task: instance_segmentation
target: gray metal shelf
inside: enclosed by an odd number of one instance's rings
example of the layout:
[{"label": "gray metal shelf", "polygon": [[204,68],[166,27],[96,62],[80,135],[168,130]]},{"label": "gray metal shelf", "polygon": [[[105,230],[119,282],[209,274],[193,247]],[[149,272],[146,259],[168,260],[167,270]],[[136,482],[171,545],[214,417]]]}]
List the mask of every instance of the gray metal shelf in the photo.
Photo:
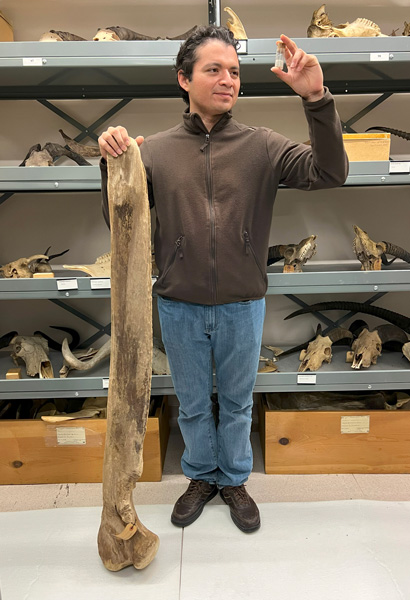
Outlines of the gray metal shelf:
[{"label": "gray metal shelf", "polygon": [[68,165],[66,166],[38,167],[20,167],[16,166],[0,167],[0,191],[18,192],[57,191],[99,191],[101,188],[101,176],[99,166],[75,166]]},{"label": "gray metal shelf", "polygon": [[351,263],[336,265],[323,264],[312,262],[305,264],[303,273],[282,273],[283,263],[279,263],[268,268],[268,287],[267,294],[317,294],[324,293],[328,294],[365,292],[370,293],[379,292],[410,291],[410,265],[402,262],[386,267],[379,271],[361,271],[359,261]]},{"label": "gray metal shelf", "polygon": [[[0,279],[0,300],[31,299],[58,299],[62,300],[71,299],[100,298],[110,298],[110,290],[109,286],[110,282],[109,278],[95,277],[97,278],[85,277],[83,272],[80,277],[73,277],[73,270],[62,271],[55,271],[55,277],[48,279],[33,279],[29,278],[15,279]],[[78,289],[70,289],[64,288],[66,281],[69,288],[77,283]],[[93,288],[94,284],[101,287]]]},{"label": "gray metal shelf", "polygon": [[[279,373],[258,374],[254,390],[256,392],[336,391],[404,389],[410,390],[410,363],[399,353],[384,353],[379,357],[377,365],[372,365],[370,369],[354,370],[345,362],[346,347],[333,348],[333,358],[331,364],[325,364],[315,373],[308,372],[303,374],[297,372],[299,362],[297,353],[278,360]],[[58,371],[62,363],[62,355],[54,351],[50,353],[56,378],[52,379],[27,378],[18,380],[5,380],[6,371],[15,366],[8,352],[0,352],[0,400],[19,400],[40,398],[106,396],[108,392],[106,384],[109,373],[108,360],[86,375],[74,370],[66,379],[58,379]],[[157,376],[152,376],[151,394],[155,395],[175,393],[170,376]],[[316,384],[297,383],[300,375],[316,376]],[[268,357],[272,355],[270,351],[262,349],[262,354]]]},{"label": "gray metal shelf", "polygon": [[[23,378],[18,380],[5,380],[6,372],[15,366],[10,356],[10,352],[0,351],[0,400],[12,400],[46,398],[56,398],[93,397],[108,396],[109,364],[108,359],[89,372],[72,371],[67,378],[59,378],[59,373],[63,360],[61,353],[50,351],[50,359],[52,363],[55,377],[51,379],[40,379],[25,376],[25,368],[22,362],[22,370]],[[174,394],[171,376],[152,376],[152,395],[159,395],[165,393]]]},{"label": "gray metal shelf", "polygon": [[[158,40],[157,41],[77,42],[46,43],[42,42],[3,42],[0,46],[0,99],[47,98],[110,98],[143,97],[179,97],[173,66],[181,41]],[[296,43],[305,50],[317,56],[324,71],[326,83],[333,93],[406,92],[410,90],[410,80],[408,76],[408,64],[410,60],[410,37],[401,37],[381,38],[349,38],[321,39],[295,38]],[[247,43],[247,52],[241,55],[241,94],[245,96],[276,95],[290,95],[289,87],[270,74],[269,69],[274,63],[277,39],[249,39]]]},{"label": "gray metal shelf", "polygon": [[[410,291],[410,265],[399,261],[381,271],[361,271],[359,261],[333,265],[312,262],[305,265],[303,273],[282,273],[283,264],[279,264],[268,267],[268,295],[295,294],[331,294],[335,293],[364,292],[370,293],[379,292]],[[68,299],[110,298],[110,289],[93,289],[94,281],[100,282],[104,285],[108,278],[72,277],[72,271],[67,271],[68,275],[61,271],[56,271],[54,279],[0,279],[0,300],[57,299],[63,300]],[[60,281],[77,282],[78,289],[57,289]]]},{"label": "gray metal shelf", "polygon": [[[21,192],[25,193],[43,191],[99,191],[101,187],[101,177],[99,165],[87,166],[67,166],[39,167],[32,167],[28,168],[15,166],[0,167],[0,192]],[[367,162],[351,162],[349,166],[349,174],[345,186],[399,185],[410,185],[410,172],[390,173],[392,163],[388,161],[369,161]]]}]

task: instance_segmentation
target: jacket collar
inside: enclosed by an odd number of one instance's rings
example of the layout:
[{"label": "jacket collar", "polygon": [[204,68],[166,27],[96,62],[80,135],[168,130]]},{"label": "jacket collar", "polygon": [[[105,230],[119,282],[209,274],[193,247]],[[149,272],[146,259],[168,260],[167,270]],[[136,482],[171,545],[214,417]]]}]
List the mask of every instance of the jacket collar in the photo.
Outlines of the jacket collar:
[{"label": "jacket collar", "polygon": [[[195,133],[209,133],[201,118],[198,113],[193,113],[189,112],[189,107],[183,112],[184,126],[189,132]],[[214,132],[223,129],[229,122],[232,117],[231,110],[222,115],[218,122],[214,125],[211,131]]]}]

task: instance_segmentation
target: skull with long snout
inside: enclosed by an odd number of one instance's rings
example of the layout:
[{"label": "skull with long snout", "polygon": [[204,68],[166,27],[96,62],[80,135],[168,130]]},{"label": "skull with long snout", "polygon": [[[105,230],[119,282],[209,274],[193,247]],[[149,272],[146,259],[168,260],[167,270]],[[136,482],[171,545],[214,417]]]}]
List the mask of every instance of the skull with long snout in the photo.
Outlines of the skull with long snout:
[{"label": "skull with long snout", "polygon": [[377,364],[377,358],[382,354],[383,345],[388,343],[393,344],[398,344],[400,347],[408,341],[407,334],[400,328],[394,325],[389,324],[376,327],[372,332],[364,328],[352,345],[352,350],[347,353],[346,358],[346,362],[352,362],[351,368],[360,369],[361,367],[368,368],[373,364]]},{"label": "skull with long snout", "polygon": [[10,345],[12,349],[11,356],[17,367],[19,364],[19,359],[23,360],[26,366],[27,375],[34,377],[39,374],[39,378],[54,378],[53,369],[48,354],[49,350],[47,340],[40,335],[28,336],[21,336],[17,335],[11,340]]}]

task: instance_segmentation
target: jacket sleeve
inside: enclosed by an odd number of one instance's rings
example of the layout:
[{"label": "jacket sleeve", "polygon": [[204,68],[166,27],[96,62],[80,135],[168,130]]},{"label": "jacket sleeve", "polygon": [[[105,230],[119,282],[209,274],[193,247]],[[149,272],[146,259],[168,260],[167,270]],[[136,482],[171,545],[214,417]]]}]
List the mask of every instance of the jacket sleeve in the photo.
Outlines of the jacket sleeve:
[{"label": "jacket sleeve", "polygon": [[268,141],[268,151],[272,167],[281,169],[280,183],[289,187],[305,190],[325,189],[343,185],[348,175],[349,163],[344,147],[340,119],[336,110],[334,98],[326,87],[325,94],[321,100],[314,102],[303,101],[304,108],[308,124],[311,145],[302,144],[291,141],[284,137],[272,132]]},{"label": "jacket sleeve", "polygon": [[[110,228],[110,220],[108,198],[107,186],[108,182],[108,176],[107,163],[105,159],[101,157],[100,161],[101,183],[102,205],[102,210],[103,216],[108,228]],[[149,203],[151,209],[154,205],[154,202],[151,182],[147,180],[148,194]]]}]

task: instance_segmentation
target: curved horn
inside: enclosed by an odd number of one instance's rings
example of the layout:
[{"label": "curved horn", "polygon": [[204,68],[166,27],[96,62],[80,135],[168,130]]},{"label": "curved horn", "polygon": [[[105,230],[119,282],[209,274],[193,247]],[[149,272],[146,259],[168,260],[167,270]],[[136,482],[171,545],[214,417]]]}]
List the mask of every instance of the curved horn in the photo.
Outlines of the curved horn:
[{"label": "curved horn", "polygon": [[386,246],[386,248],[385,253],[394,256],[395,258],[399,258],[408,263],[410,263],[410,253],[402,248],[398,246],[392,244],[388,242],[383,242]]},{"label": "curved horn", "polygon": [[333,343],[340,341],[343,339],[353,339],[353,333],[347,329],[342,327],[339,327],[332,329],[327,335]]},{"label": "curved horn", "polygon": [[67,135],[62,129],[58,129],[65,142],[68,147],[73,151],[83,156],[94,157],[101,156],[101,152],[98,146],[89,146],[82,144],[78,143]]},{"label": "curved horn", "polygon": [[18,335],[18,332],[14,331],[12,331],[0,337],[0,349],[9,346],[10,343],[13,338]]},{"label": "curved horn", "polygon": [[386,132],[397,136],[402,138],[406,140],[410,140],[410,133],[404,131],[391,128],[376,126],[375,127],[371,127],[365,130],[367,132],[371,130],[376,130]]},{"label": "curved horn", "polygon": [[111,340],[109,340],[101,347],[93,358],[86,362],[82,362],[73,355],[69,347],[67,338],[64,338],[62,345],[62,353],[65,360],[69,366],[73,369],[82,370],[82,371],[89,370],[105,358],[110,355],[111,345]]},{"label": "curved horn", "polygon": [[369,329],[368,325],[365,321],[360,319],[355,319],[357,320],[353,321],[349,327],[349,331],[356,337],[358,337],[363,329]]},{"label": "curved horn", "polygon": [[[71,345],[72,349],[76,349],[80,341],[80,337],[77,331],[71,328],[54,326],[49,326],[52,328],[64,331],[70,334],[72,338]],[[48,342],[49,348],[58,351],[62,351],[62,344],[54,340],[42,331],[35,331],[32,335],[40,335],[45,338]]]},{"label": "curved horn", "polygon": [[388,342],[400,342],[402,345],[408,341],[408,337],[406,333],[400,328],[394,325],[388,324],[383,324],[385,325],[380,325],[375,328],[377,331],[383,345]]},{"label": "curved horn", "polygon": [[275,245],[269,247],[268,253],[267,266],[269,266],[277,262],[282,259],[283,259],[283,252],[284,246],[282,245]]},{"label": "curved horn", "polygon": [[328,302],[323,302],[314,304],[298,310],[285,317],[284,320],[286,320],[302,314],[319,311],[330,310],[344,310],[356,312],[360,312],[373,315],[390,322],[395,325],[402,328],[406,332],[410,333],[410,318],[395,312],[379,307],[368,304],[353,302],[332,301]]}]

